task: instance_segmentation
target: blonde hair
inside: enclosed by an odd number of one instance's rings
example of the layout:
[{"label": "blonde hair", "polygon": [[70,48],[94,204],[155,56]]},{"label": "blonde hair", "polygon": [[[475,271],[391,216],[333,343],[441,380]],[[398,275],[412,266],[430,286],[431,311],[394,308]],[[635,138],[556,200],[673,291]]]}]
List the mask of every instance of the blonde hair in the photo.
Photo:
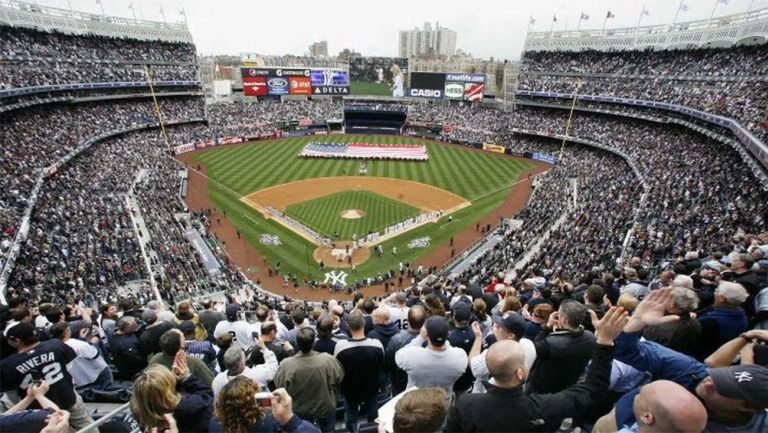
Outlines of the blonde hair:
[{"label": "blonde hair", "polygon": [[130,402],[131,411],[139,424],[145,429],[150,429],[154,427],[164,427],[165,421],[164,414],[174,412],[181,399],[181,395],[176,392],[176,379],[172,372],[162,365],[154,364],[137,377],[133,386],[133,392]]},{"label": "blonde hair", "polygon": [[627,312],[632,313],[638,305],[640,301],[636,297],[629,293],[624,293],[618,298],[617,302],[617,306],[624,308]]}]

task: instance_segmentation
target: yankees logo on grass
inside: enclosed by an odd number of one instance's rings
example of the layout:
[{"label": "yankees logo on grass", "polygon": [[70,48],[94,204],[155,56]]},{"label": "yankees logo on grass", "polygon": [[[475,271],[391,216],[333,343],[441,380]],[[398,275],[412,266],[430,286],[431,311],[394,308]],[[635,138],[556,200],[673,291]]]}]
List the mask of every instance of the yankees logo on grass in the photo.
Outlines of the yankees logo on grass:
[{"label": "yankees logo on grass", "polygon": [[279,237],[275,235],[269,234],[263,234],[260,238],[260,243],[266,245],[281,245],[282,243]]},{"label": "yankees logo on grass", "polygon": [[430,244],[430,237],[421,237],[423,238],[418,238],[414,239],[408,243],[408,248],[412,249],[421,248],[427,248]]},{"label": "yankees logo on grass", "polygon": [[333,271],[325,273],[325,278],[323,282],[325,284],[330,284],[333,286],[339,285],[340,286],[347,286],[346,279],[348,275],[345,271]]}]

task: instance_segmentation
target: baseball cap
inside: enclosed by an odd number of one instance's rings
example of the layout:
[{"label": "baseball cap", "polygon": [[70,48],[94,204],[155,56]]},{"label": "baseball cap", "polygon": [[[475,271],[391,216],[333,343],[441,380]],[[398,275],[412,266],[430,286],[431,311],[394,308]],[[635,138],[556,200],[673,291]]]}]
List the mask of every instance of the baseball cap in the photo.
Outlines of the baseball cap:
[{"label": "baseball cap", "polygon": [[508,311],[501,317],[493,317],[494,323],[503,328],[507,331],[515,335],[518,339],[524,336],[527,325],[525,319],[519,314],[512,311]]},{"label": "baseball cap", "polygon": [[69,323],[69,326],[72,336],[76,338],[79,336],[79,332],[84,328],[90,325],[90,322],[83,320],[78,320]]},{"label": "baseball cap", "polygon": [[6,336],[9,339],[17,339],[23,342],[28,342],[37,341],[38,338],[35,326],[29,322],[21,322],[16,325],[12,327],[7,331]]},{"label": "baseball cap", "polygon": [[471,315],[471,310],[469,305],[467,302],[459,301],[455,303],[452,309],[455,322],[464,323],[469,322]]},{"label": "baseball cap", "polygon": [[226,308],[225,316],[226,314],[226,316],[229,321],[236,321],[239,310],[239,306],[238,305],[233,303],[234,304],[229,304]]},{"label": "baseball cap", "polygon": [[439,346],[446,342],[449,332],[448,320],[440,316],[431,316],[425,323],[426,328],[429,339],[432,344]]},{"label": "baseball cap", "polygon": [[702,266],[704,269],[711,270],[719,272],[722,272],[725,268],[725,266],[721,263],[715,260],[711,260],[704,263]]},{"label": "baseball cap", "polygon": [[713,381],[715,388],[719,394],[728,398],[744,400],[757,408],[762,409],[768,408],[768,376],[768,367],[757,365],[739,365],[735,366],[709,369],[708,371]]},{"label": "baseball cap", "polygon": [[196,327],[194,323],[190,321],[183,321],[178,325],[178,329],[183,333],[186,334],[195,332],[195,327]]}]

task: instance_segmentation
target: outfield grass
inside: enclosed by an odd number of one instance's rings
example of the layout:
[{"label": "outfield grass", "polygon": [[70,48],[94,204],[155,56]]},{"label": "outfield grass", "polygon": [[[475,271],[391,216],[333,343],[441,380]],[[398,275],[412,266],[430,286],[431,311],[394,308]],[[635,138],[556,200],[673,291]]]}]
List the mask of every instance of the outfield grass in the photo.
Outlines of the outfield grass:
[{"label": "outfield grass", "polygon": [[350,83],[350,91],[352,95],[364,95],[387,96],[392,96],[391,85],[387,83],[367,82],[354,82],[354,81]]},{"label": "outfield grass", "polygon": [[[371,232],[383,231],[388,226],[420,214],[418,209],[401,202],[367,191],[344,191],[296,204],[287,207],[285,213],[310,227],[319,233],[335,240],[348,240],[365,235]],[[346,219],[341,217],[341,212],[351,209],[361,210],[365,212],[365,216],[357,219]]]},{"label": "outfield grass", "polygon": [[[370,277],[389,269],[396,269],[400,261],[413,262],[439,244],[447,243],[450,238],[475,223],[501,204],[519,175],[532,167],[532,163],[491,153],[471,151],[459,146],[399,136],[382,136],[336,135],[324,137],[320,136],[266,141],[243,146],[215,148],[198,153],[194,159],[205,165],[211,180],[208,187],[210,199],[214,206],[225,211],[227,216],[246,238],[273,264],[281,262],[281,270],[321,280],[322,273],[311,258],[315,246],[273,220],[265,220],[260,213],[239,200],[242,196],[267,187],[298,180],[331,176],[356,176],[360,161],[350,160],[301,159],[297,155],[308,141],[392,143],[426,143],[430,157],[429,162],[377,161],[368,164],[369,175],[412,180],[435,186],[452,192],[472,202],[471,206],[453,214],[453,222],[449,224],[445,218],[433,224],[428,224],[385,242],[383,246],[388,253],[395,245],[399,252],[397,257],[386,254],[379,258],[375,257],[360,265],[354,278]],[[424,249],[408,249],[407,245],[411,240],[423,237],[431,237],[431,247]],[[276,234],[283,242],[279,246],[259,244],[261,234]]]}]

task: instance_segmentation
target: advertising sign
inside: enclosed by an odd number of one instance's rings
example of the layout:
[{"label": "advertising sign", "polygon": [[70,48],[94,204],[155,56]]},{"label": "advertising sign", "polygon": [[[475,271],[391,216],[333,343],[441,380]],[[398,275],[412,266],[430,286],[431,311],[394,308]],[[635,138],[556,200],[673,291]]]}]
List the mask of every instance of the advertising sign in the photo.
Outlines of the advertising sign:
[{"label": "advertising sign", "polygon": [[339,86],[312,86],[312,94],[317,95],[349,95],[349,87]]},{"label": "advertising sign", "polygon": [[311,95],[312,91],[310,82],[310,78],[304,77],[288,77],[289,89],[289,93],[292,95]]},{"label": "advertising sign", "polygon": [[268,93],[266,77],[262,76],[257,76],[253,77],[243,77],[243,91],[245,96],[266,96]]},{"label": "advertising sign", "polygon": [[271,95],[275,96],[288,95],[349,95],[349,73],[346,69],[334,68],[319,68],[315,69],[299,68],[249,67],[243,66],[241,70],[243,82],[244,96],[262,96]]},{"label": "advertising sign", "polygon": [[484,83],[464,83],[464,99],[468,101],[481,101],[483,97],[484,87]]},{"label": "advertising sign", "polygon": [[413,72],[411,75],[411,87],[409,88],[408,95],[412,97],[419,97],[435,99],[442,99],[445,88],[445,73],[437,73]]},{"label": "advertising sign", "polygon": [[289,95],[288,81],[286,78],[278,77],[275,77],[267,79],[268,91],[268,95]]},{"label": "advertising sign", "polygon": [[464,83],[452,82],[447,82],[445,85],[445,89],[444,94],[446,99],[455,99],[459,100],[464,99],[464,93],[465,89],[464,87]]},{"label": "advertising sign", "polygon": [[496,153],[505,153],[505,147],[498,145],[490,143],[483,143],[483,150]]}]

